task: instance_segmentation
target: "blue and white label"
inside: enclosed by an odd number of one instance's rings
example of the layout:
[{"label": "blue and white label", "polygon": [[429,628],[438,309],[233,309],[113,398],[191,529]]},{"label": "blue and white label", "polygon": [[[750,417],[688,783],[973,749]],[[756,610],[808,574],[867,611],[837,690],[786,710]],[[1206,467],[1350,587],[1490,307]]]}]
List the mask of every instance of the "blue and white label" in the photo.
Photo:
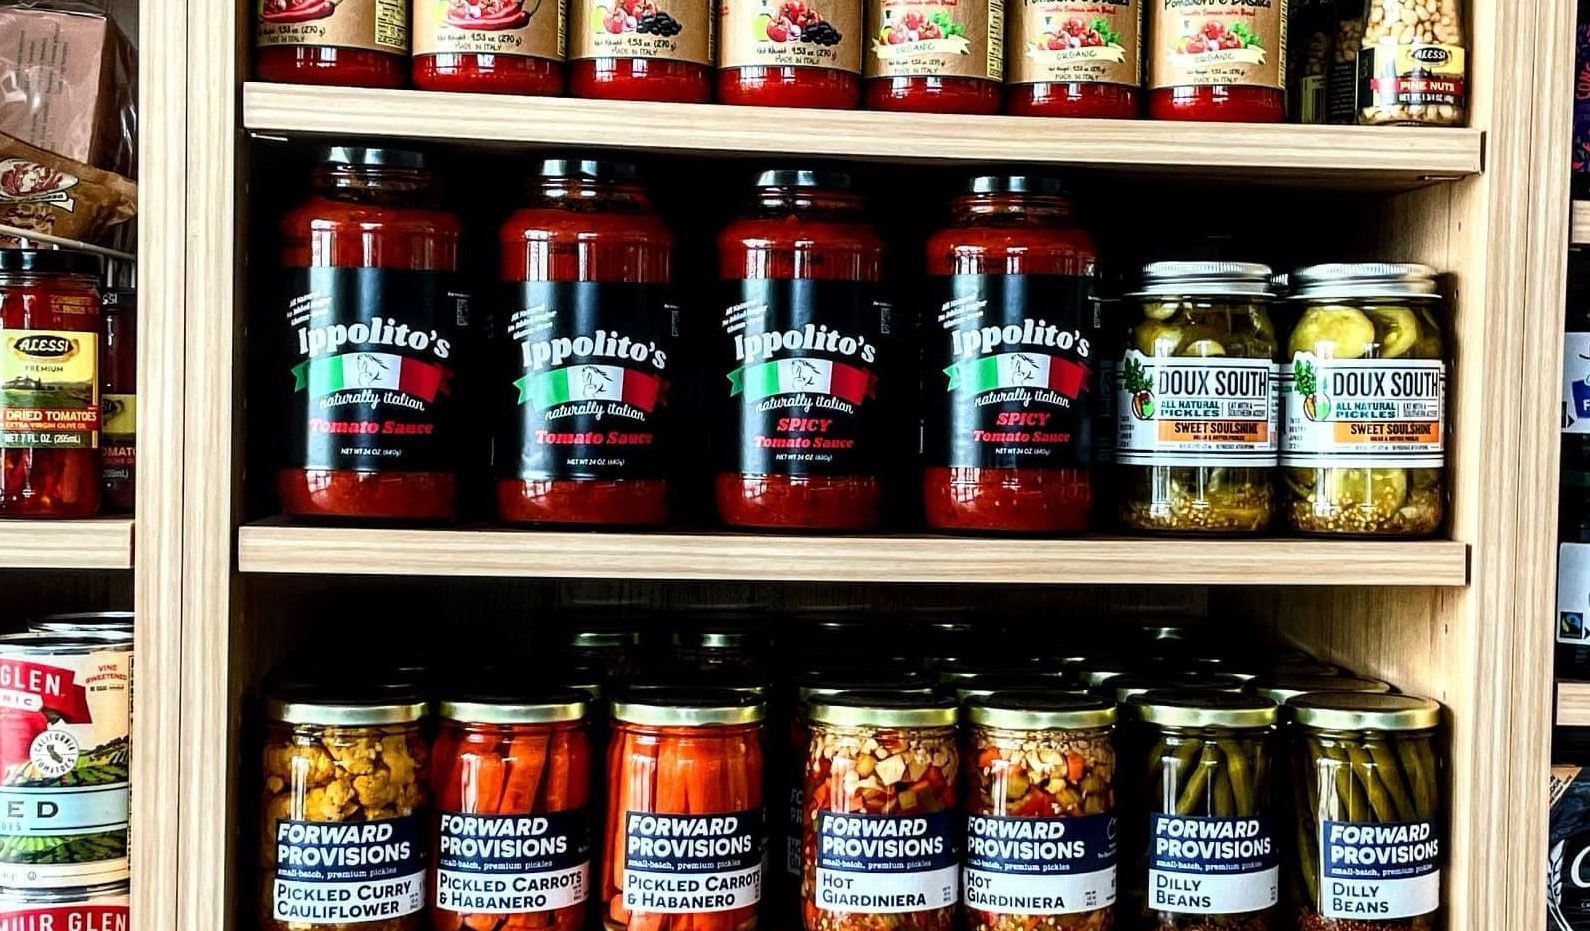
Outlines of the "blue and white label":
[{"label": "blue and white label", "polygon": [[966,851],[963,875],[963,895],[968,908],[996,914],[1049,915],[1092,911],[1112,905],[1116,899],[1117,819],[1110,813],[1067,818],[1016,818],[969,814],[966,819]]},{"label": "blue and white label", "polygon": [[585,901],[589,896],[590,848],[586,812],[577,810],[529,815],[490,815],[443,812],[439,821],[435,906],[457,912],[504,914],[539,912],[569,907]]},{"label": "blue and white label", "polygon": [[1233,914],[1273,908],[1278,902],[1279,852],[1268,817],[1184,817],[1156,813],[1152,815],[1148,883],[1148,907],[1155,911],[1198,914]]},{"label": "blue and white label", "polygon": [[1564,357],[1564,379],[1562,403],[1562,431],[1566,433],[1590,433],[1590,333],[1568,332],[1565,336]]},{"label": "blue and white label", "polygon": [[955,906],[960,894],[956,816],[952,811],[912,816],[843,814],[824,811],[818,813],[815,905],[820,909],[842,912],[907,913]]},{"label": "blue and white label", "polygon": [[79,788],[30,788],[8,787],[0,790],[0,834],[25,836],[70,836],[100,833],[128,829],[130,807],[129,787],[125,782]]},{"label": "blue and white label", "polygon": [[798,879],[802,874],[802,835],[804,824],[804,790],[799,784],[790,787],[789,793],[785,843],[785,872]]},{"label": "blue and white label", "polygon": [[1321,824],[1321,854],[1320,913],[1327,918],[1378,920],[1411,918],[1436,911],[1440,905],[1441,879],[1441,842],[1436,824],[1430,821],[1371,824],[1326,821]]},{"label": "blue and white label", "polygon": [[758,810],[714,815],[681,815],[628,812],[626,820],[625,859],[622,894],[624,906],[631,911],[674,914],[729,911],[757,905],[761,901],[766,846],[762,813]]},{"label": "blue and white label", "polygon": [[273,919],[298,924],[351,924],[396,919],[423,910],[426,864],[419,817],[410,815],[387,819],[348,823],[278,820],[275,833],[275,877],[273,883]]}]

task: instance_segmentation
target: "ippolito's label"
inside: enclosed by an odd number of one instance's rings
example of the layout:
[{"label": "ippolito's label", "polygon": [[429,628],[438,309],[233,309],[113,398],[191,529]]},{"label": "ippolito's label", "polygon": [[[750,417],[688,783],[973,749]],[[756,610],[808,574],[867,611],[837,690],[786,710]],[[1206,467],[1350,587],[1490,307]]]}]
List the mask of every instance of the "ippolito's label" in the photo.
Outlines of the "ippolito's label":
[{"label": "ippolito's label", "polygon": [[815,905],[820,909],[843,912],[904,913],[943,908],[956,904],[960,887],[955,816],[951,811],[914,816],[842,814],[818,811]]},{"label": "ippolito's label", "polygon": [[260,47],[285,46],[325,46],[360,49],[406,55],[409,47],[407,0],[257,0],[256,45]]},{"label": "ippolito's label", "polygon": [[1268,909],[1278,904],[1279,854],[1268,817],[1188,817],[1154,814],[1151,819],[1151,842],[1148,883],[1148,906],[1153,911],[1202,914],[1232,914]]},{"label": "ippolito's label", "polygon": [[599,58],[658,59],[712,65],[715,53],[715,18],[712,0],[569,0],[569,59]]},{"label": "ippolito's label", "polygon": [[455,912],[506,914],[548,911],[581,903],[589,896],[590,847],[586,813],[582,810],[530,815],[488,815],[442,812],[438,831],[435,906]]},{"label": "ippolito's label", "polygon": [[1195,466],[1217,464],[1251,467],[1273,466],[1277,463],[1278,367],[1268,360],[1219,357],[1154,357],[1129,349],[1122,358],[1117,403],[1119,409],[1116,460],[1129,465],[1176,465]]},{"label": "ippolito's label", "polygon": [[867,29],[869,44],[865,57],[865,77],[961,77],[1001,81],[1004,75],[1004,0],[869,0],[867,7]]},{"label": "ippolito's label", "polygon": [[1562,406],[1562,430],[1566,433],[1590,433],[1590,333],[1570,332],[1565,334]]},{"label": "ippolito's label", "polygon": [[278,820],[274,834],[276,874],[272,886],[272,917],[278,921],[307,924],[355,924],[389,920],[419,912],[424,906],[426,863],[419,816],[405,816],[361,822],[319,822]]},{"label": "ippolito's label", "polygon": [[413,52],[415,56],[438,54],[477,54],[514,57],[530,57],[561,61],[565,54],[564,3],[556,0],[413,0]]},{"label": "ippolito's label", "polygon": [[1327,918],[1354,919],[1369,921],[1409,918],[1434,912],[1440,907],[1441,881],[1441,844],[1436,823],[1429,821],[1372,824],[1326,821],[1322,823],[1319,838],[1321,848],[1320,913]]},{"label": "ippolito's label", "polygon": [[759,67],[794,67],[821,68],[858,74],[862,71],[863,27],[862,0],[723,0],[719,6],[720,68]]},{"label": "ippolito's label", "polygon": [[1590,643],[1590,630],[1587,626],[1587,617],[1590,613],[1590,544],[1576,543],[1560,543],[1559,549],[1557,592],[1558,621],[1556,635],[1557,642],[1575,645]]},{"label": "ippolito's label", "polygon": [[1051,915],[1093,911],[1112,905],[1116,899],[1117,819],[1112,813],[1068,818],[1013,818],[970,814],[966,820],[966,852],[963,873],[963,895],[968,908],[988,913],[1019,915]]},{"label": "ippolito's label", "polygon": [[1282,89],[1286,66],[1286,34],[1287,0],[1149,0],[1149,33],[1154,44],[1149,59],[1149,88],[1154,89],[1182,86],[1237,85]]},{"label": "ippolito's label", "polygon": [[1135,0],[1016,0],[1011,10],[1011,46],[1009,83],[1106,83],[1138,87],[1142,81],[1141,48],[1141,4]]},{"label": "ippolito's label", "polygon": [[761,811],[746,811],[716,815],[677,815],[628,812],[626,824],[622,897],[624,907],[632,911],[678,914],[727,911],[758,905],[762,896],[765,848]]},{"label": "ippolito's label", "polygon": [[1431,468],[1444,464],[1445,363],[1439,360],[1329,360],[1299,351],[1282,377],[1285,417],[1282,464],[1299,467]]}]

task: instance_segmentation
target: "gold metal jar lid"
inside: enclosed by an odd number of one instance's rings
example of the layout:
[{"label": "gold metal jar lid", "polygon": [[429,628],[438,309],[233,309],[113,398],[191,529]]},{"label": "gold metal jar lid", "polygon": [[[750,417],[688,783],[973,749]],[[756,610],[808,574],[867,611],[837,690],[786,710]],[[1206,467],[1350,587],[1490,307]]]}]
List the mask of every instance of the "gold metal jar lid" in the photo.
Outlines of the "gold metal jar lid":
[{"label": "gold metal jar lid", "polygon": [[922,671],[903,669],[868,673],[860,671],[828,671],[811,673],[803,677],[797,686],[797,699],[802,703],[829,698],[846,692],[876,690],[880,689],[912,696],[931,697],[936,694],[931,681]]},{"label": "gold metal jar lid", "polygon": [[953,689],[957,701],[964,705],[976,698],[1004,692],[1033,693],[1052,695],[1085,695],[1089,693],[1068,676],[1040,675],[1018,672],[985,674],[954,684]]},{"label": "gold metal jar lid", "polygon": [[723,689],[680,689],[659,687],[626,692],[613,702],[612,715],[616,721],[651,726],[694,726],[755,724],[765,718],[765,705],[758,697]]},{"label": "gold metal jar lid", "polygon": [[1116,704],[1102,697],[1073,694],[1046,694],[1030,692],[996,692],[990,695],[973,698],[968,705],[968,719],[972,724],[1009,730],[1053,730],[1098,728],[1114,724],[1117,718]]},{"label": "gold metal jar lid", "polygon": [[1214,727],[1239,729],[1268,727],[1276,723],[1278,715],[1277,704],[1264,696],[1209,690],[1165,690],[1145,692],[1133,699],[1132,706],[1138,719],[1146,723],[1167,727],[1192,728]]},{"label": "gold metal jar lid", "polygon": [[1421,264],[1409,263],[1376,262],[1372,263],[1327,263],[1308,266],[1295,271],[1290,275],[1291,299],[1301,301],[1323,301],[1365,299],[1412,299],[1429,300],[1438,298],[1435,268]]},{"label": "gold metal jar lid", "polygon": [[1144,663],[1115,658],[1100,658],[1094,657],[1076,668],[1082,684],[1090,688],[1100,686],[1111,678],[1143,671]]},{"label": "gold metal jar lid", "polygon": [[443,699],[438,706],[439,717],[464,724],[548,724],[583,720],[586,714],[587,704],[585,695],[570,688],[552,691],[519,695],[472,693],[462,693]]},{"label": "gold metal jar lid", "polygon": [[629,683],[625,688],[625,695],[629,697],[643,696],[654,691],[676,692],[706,689],[716,691],[725,691],[754,697],[759,701],[766,702],[770,689],[768,683],[752,677],[731,672],[680,670],[671,670],[645,676]]},{"label": "gold metal jar lid", "polygon": [[1292,675],[1337,676],[1344,674],[1342,668],[1333,664],[1315,660],[1291,660],[1272,664],[1269,668],[1269,676]]},{"label": "gold metal jar lid", "polygon": [[1159,261],[1146,264],[1141,271],[1141,289],[1126,296],[1143,300],[1174,299],[1184,297],[1233,297],[1266,300],[1275,298],[1271,285],[1272,268],[1258,263],[1215,261]]},{"label": "gold metal jar lid", "polygon": [[302,684],[287,686],[279,690],[266,701],[266,715],[269,720],[288,724],[337,727],[360,727],[416,723],[425,716],[429,706],[415,689],[402,685],[392,685],[359,690]]},{"label": "gold metal jar lid", "polygon": [[1244,687],[1244,680],[1236,676],[1215,672],[1185,671],[1155,671],[1151,672],[1130,673],[1111,677],[1095,688],[1102,694],[1112,696],[1118,702],[1125,702],[1137,696],[1153,691],[1181,691],[1185,690],[1227,692],[1240,692]]},{"label": "gold metal jar lid", "polygon": [[1249,684],[1252,690],[1282,705],[1299,696],[1317,692],[1343,692],[1388,693],[1392,690],[1389,684],[1380,680],[1356,677],[1331,675],[1292,675],[1281,674],[1261,678]]},{"label": "gold metal jar lid", "polygon": [[848,691],[814,700],[808,706],[807,718],[814,723],[846,727],[886,727],[921,728],[953,726],[957,720],[958,706],[953,699],[909,695],[887,691]]},{"label": "gold metal jar lid", "polygon": [[718,650],[745,651],[759,649],[761,639],[758,633],[740,626],[701,625],[674,631],[671,636],[671,641],[676,648]]},{"label": "gold metal jar lid", "polygon": [[1052,677],[1057,685],[1075,680],[1073,675],[1059,667],[1045,668],[1036,656],[1025,662],[993,662],[961,660],[953,663],[941,664],[934,671],[941,685],[949,687],[988,675],[1029,675],[1039,677]]},{"label": "gold metal jar lid", "polygon": [[1439,725],[1441,706],[1431,699],[1395,694],[1373,694],[1354,692],[1321,692],[1300,696],[1291,700],[1287,705],[1298,724],[1315,729],[1349,731],[1361,730],[1408,731],[1431,729]]}]

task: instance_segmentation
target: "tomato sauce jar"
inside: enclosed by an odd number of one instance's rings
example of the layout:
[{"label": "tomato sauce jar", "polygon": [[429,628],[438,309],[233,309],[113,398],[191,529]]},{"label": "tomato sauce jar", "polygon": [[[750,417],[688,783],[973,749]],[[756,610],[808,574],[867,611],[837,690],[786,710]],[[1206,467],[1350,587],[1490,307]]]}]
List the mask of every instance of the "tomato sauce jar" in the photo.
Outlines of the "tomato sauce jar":
[{"label": "tomato sauce jar", "polygon": [[612,0],[569,0],[570,47],[569,92],[575,97],[676,102],[706,102],[711,98],[714,39],[713,0]]},{"label": "tomato sauce jar", "polygon": [[776,4],[759,0],[724,0],[719,8],[720,49],[717,88],[719,103],[742,105],[847,109],[856,108],[861,100],[862,0],[777,0]]},{"label": "tomato sauce jar", "polygon": [[1004,62],[1004,0],[867,0],[867,35],[870,43],[865,55],[865,102],[868,109],[901,111],[976,114],[998,113],[1003,99]]},{"label": "tomato sauce jar", "polygon": [[288,515],[426,520],[451,520],[455,512],[456,407],[451,385],[467,343],[469,300],[458,275],[459,219],[438,208],[426,159],[421,153],[387,148],[333,147],[314,171],[312,196],[282,217],[282,290],[286,297],[275,326],[288,368],[279,376],[287,447],[277,483],[282,510]]},{"label": "tomato sauce jar", "polygon": [[409,30],[408,4],[386,0],[257,0],[255,70],[259,81],[380,88],[402,88],[408,73]]},{"label": "tomato sauce jar", "polygon": [[68,518],[93,516],[100,507],[100,345],[103,307],[99,291],[100,263],[94,256],[80,252],[25,249],[0,249],[0,384],[7,386],[0,394],[0,517]]},{"label": "tomato sauce jar", "polygon": [[499,417],[494,457],[499,518],[507,522],[640,525],[664,523],[668,516],[665,401],[679,327],[679,307],[668,300],[673,238],[652,207],[631,163],[549,159],[542,162],[527,204],[510,216],[500,231],[501,279],[514,300],[490,329],[501,348],[496,390],[507,413]]},{"label": "tomato sauce jar", "polygon": [[1238,5],[1216,0],[1148,0],[1148,32],[1150,36],[1148,114],[1152,119],[1233,122],[1280,122],[1285,118],[1286,32],[1287,0],[1246,0]]},{"label": "tomato sauce jar", "polygon": [[799,529],[868,529],[880,523],[882,491],[878,465],[887,426],[878,396],[880,367],[895,353],[891,308],[880,292],[883,241],[862,214],[862,199],[844,173],[774,170],[758,176],[751,212],[732,222],[718,237],[719,265],[725,291],[715,363],[728,385],[720,396],[721,464],[715,487],[719,518],[729,526]]},{"label": "tomato sauce jar", "polygon": [[1012,49],[1006,92],[1006,112],[1015,115],[1061,117],[1134,118],[1140,113],[1142,10],[1140,0],[1113,0],[1103,3],[1092,0],[1015,0],[1007,39]]},{"label": "tomato sauce jar", "polygon": [[1090,468],[1093,422],[1091,410],[1098,338],[1095,322],[1096,249],[1088,234],[1075,225],[1063,186],[1057,179],[1016,175],[976,177],[952,203],[952,224],[929,239],[926,259],[935,311],[924,338],[929,370],[923,498],[927,524],[938,529],[1040,533],[1086,529],[1092,500]]},{"label": "tomato sauce jar", "polygon": [[416,0],[413,6],[414,29],[411,79],[415,87],[425,90],[528,95],[559,95],[564,87],[565,36],[561,0]]},{"label": "tomato sauce jar", "polygon": [[105,513],[127,514],[133,512],[135,499],[136,444],[136,292],[131,288],[112,285],[102,291],[104,326],[101,348],[101,412],[102,448],[101,452],[102,508]]}]

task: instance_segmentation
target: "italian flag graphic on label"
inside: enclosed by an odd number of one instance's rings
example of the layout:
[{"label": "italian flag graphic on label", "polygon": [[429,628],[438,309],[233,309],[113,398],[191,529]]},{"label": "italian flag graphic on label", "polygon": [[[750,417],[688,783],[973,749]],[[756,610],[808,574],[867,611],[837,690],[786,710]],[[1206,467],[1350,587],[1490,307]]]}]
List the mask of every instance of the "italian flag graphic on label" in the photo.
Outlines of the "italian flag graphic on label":
[{"label": "italian flag graphic on label", "polygon": [[855,405],[875,392],[875,376],[869,371],[844,363],[818,358],[794,358],[777,360],[743,367],[728,373],[731,396],[743,394],[752,401],[779,394],[809,392],[832,395]]},{"label": "italian flag graphic on label", "polygon": [[399,391],[429,402],[439,393],[447,393],[450,371],[444,366],[394,354],[379,352],[357,352],[306,361],[294,367],[295,391],[307,390],[312,398],[343,390],[367,388]]},{"label": "italian flag graphic on label", "polygon": [[513,383],[519,392],[518,403],[541,409],[564,403],[592,400],[606,400],[624,402],[649,413],[656,406],[662,383],[661,377],[620,366],[582,364],[524,376]]},{"label": "italian flag graphic on label", "polygon": [[1014,352],[987,356],[961,361],[943,369],[949,380],[948,391],[965,390],[976,393],[1003,388],[1034,387],[1049,388],[1069,397],[1078,395],[1088,375],[1088,367],[1077,362],[1044,354],[1025,352]]}]

